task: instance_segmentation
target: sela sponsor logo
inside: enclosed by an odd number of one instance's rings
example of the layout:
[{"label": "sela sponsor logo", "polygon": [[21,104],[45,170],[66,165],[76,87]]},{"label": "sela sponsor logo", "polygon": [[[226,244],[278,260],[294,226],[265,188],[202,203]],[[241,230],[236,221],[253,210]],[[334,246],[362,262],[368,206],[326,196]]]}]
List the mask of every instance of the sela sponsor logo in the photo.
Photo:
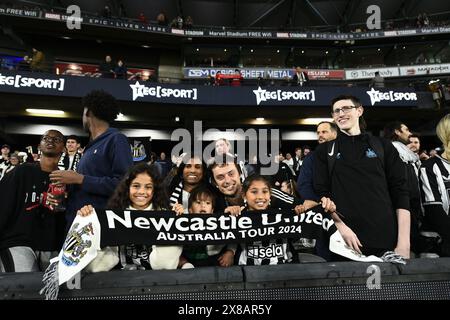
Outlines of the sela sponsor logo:
[{"label": "sela sponsor logo", "polygon": [[267,247],[253,246],[248,245],[248,256],[249,258],[258,259],[267,259],[279,257],[283,257],[284,255],[283,244],[271,244],[271,245]]},{"label": "sela sponsor logo", "polygon": [[417,101],[417,97],[416,93],[410,92],[394,92],[396,91],[381,92],[373,88],[369,91],[366,91],[370,98],[372,106],[379,102],[384,101],[389,101],[393,102],[400,101]]},{"label": "sela sponsor logo", "polygon": [[303,91],[281,91],[283,90],[269,91],[258,87],[258,90],[252,90],[256,97],[257,103],[258,106],[262,102],[273,100],[279,101],[290,100],[296,100],[315,101],[315,90]]},{"label": "sela sponsor logo", "polygon": [[158,99],[163,98],[175,98],[186,99],[197,100],[197,88],[189,89],[183,89],[165,88],[161,86],[147,87],[145,85],[141,85],[137,80],[134,85],[130,85],[132,92],[132,97],[133,101],[140,97],[150,96],[158,98]]},{"label": "sela sponsor logo", "polygon": [[16,88],[29,87],[35,87],[41,89],[52,89],[60,91],[64,90],[65,79],[62,78],[58,79],[49,79],[26,77],[18,74],[14,76],[5,76],[0,73],[0,86],[11,86]]}]

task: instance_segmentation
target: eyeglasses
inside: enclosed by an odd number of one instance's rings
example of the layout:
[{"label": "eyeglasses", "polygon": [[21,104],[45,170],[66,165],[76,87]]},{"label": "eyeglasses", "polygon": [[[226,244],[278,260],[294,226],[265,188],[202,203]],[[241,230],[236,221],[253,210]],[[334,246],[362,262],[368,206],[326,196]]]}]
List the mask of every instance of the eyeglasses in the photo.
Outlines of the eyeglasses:
[{"label": "eyeglasses", "polygon": [[347,114],[354,108],[358,108],[358,106],[342,106],[344,107],[334,109],[331,113],[333,116],[337,116],[339,115],[341,111],[345,114]]},{"label": "eyeglasses", "polygon": [[63,138],[57,136],[55,137],[47,136],[43,136],[41,139],[41,141],[49,142],[62,143],[64,141]]}]

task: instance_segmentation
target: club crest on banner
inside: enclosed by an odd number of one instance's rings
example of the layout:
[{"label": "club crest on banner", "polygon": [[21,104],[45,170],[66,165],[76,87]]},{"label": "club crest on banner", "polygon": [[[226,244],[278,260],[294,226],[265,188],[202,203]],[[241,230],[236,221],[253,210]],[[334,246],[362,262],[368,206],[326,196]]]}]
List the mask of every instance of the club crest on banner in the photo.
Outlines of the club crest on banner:
[{"label": "club crest on banner", "polygon": [[134,140],[131,149],[133,160],[134,162],[146,160],[144,159],[147,157],[146,150],[144,145],[141,141],[137,140]]},{"label": "club crest on banner", "polygon": [[88,224],[79,230],[76,230],[80,223],[74,223],[71,228],[66,238],[63,248],[62,261],[65,265],[70,266],[76,266],[80,261],[86,254],[88,250],[92,245],[92,241],[90,239],[94,234],[92,223]]}]

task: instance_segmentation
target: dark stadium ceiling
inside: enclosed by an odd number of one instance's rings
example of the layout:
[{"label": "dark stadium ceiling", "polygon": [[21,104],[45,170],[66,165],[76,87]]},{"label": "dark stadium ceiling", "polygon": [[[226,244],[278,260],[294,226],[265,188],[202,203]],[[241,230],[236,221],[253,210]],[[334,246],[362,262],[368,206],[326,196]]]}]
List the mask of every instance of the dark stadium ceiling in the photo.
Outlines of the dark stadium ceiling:
[{"label": "dark stadium ceiling", "polygon": [[381,9],[381,21],[394,20],[409,18],[413,24],[415,18],[421,13],[426,13],[437,20],[449,18],[450,9],[450,1],[442,0],[402,0],[398,1],[390,0],[335,0],[331,1],[323,0],[268,0],[264,1],[250,0],[153,0],[149,1],[137,0],[45,0],[23,1],[1,1],[5,3],[20,3],[30,6],[37,5],[59,7],[64,8],[73,4],[79,5],[82,11],[97,14],[107,5],[111,8],[112,16],[118,16],[120,10],[124,11],[126,16],[130,18],[137,18],[141,12],[146,16],[149,21],[155,21],[158,14],[164,12],[170,21],[178,15],[191,16],[196,26],[217,26],[247,28],[293,29],[317,27],[333,29],[333,26],[342,25],[364,24],[368,16],[366,12],[369,5],[378,5]]}]

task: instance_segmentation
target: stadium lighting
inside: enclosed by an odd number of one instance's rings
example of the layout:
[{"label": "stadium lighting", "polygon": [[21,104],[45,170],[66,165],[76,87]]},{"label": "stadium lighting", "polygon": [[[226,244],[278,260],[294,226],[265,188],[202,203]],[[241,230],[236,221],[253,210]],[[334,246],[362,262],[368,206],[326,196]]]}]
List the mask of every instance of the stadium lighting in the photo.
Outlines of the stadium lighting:
[{"label": "stadium lighting", "polygon": [[306,51],[302,50],[301,53],[304,54],[304,52]]},{"label": "stadium lighting", "polygon": [[63,35],[62,39],[70,40],[71,38],[72,37],[64,36]]},{"label": "stadium lighting", "polygon": [[354,50],[351,50],[351,53],[354,53]]},{"label": "stadium lighting", "polygon": [[180,120],[180,118],[179,117],[175,117],[175,122],[179,122]]},{"label": "stadium lighting", "polygon": [[131,121],[131,119],[123,114],[121,113],[119,113],[116,118],[115,120],[118,121]]},{"label": "stadium lighting", "polygon": [[325,50],[325,54],[328,54],[330,52],[326,51]]},{"label": "stadium lighting", "polygon": [[66,113],[65,112],[61,110],[43,109],[37,109],[27,108],[26,111],[27,112],[33,115],[40,116],[62,116]]},{"label": "stadium lighting", "polygon": [[146,45],[142,45],[143,48],[150,48],[150,46]]},{"label": "stadium lighting", "polygon": [[200,49],[198,48],[196,48],[197,53]]},{"label": "stadium lighting", "polygon": [[224,49],[224,52],[227,52],[227,49]]},{"label": "stadium lighting", "polygon": [[256,117],[256,121],[257,121],[261,122],[265,120],[266,119],[262,117],[258,117],[257,119]]},{"label": "stadium lighting", "polygon": [[333,122],[332,121],[334,120],[331,118],[303,118],[305,119],[300,119],[299,124],[308,125],[316,125],[323,121]]},{"label": "stadium lighting", "polygon": [[280,50],[278,48],[277,53],[280,53]]},{"label": "stadium lighting", "polygon": [[252,53],[255,51],[252,49],[249,51]]},{"label": "stadium lighting", "polygon": [[382,50],[379,48],[376,50],[379,52]]}]

